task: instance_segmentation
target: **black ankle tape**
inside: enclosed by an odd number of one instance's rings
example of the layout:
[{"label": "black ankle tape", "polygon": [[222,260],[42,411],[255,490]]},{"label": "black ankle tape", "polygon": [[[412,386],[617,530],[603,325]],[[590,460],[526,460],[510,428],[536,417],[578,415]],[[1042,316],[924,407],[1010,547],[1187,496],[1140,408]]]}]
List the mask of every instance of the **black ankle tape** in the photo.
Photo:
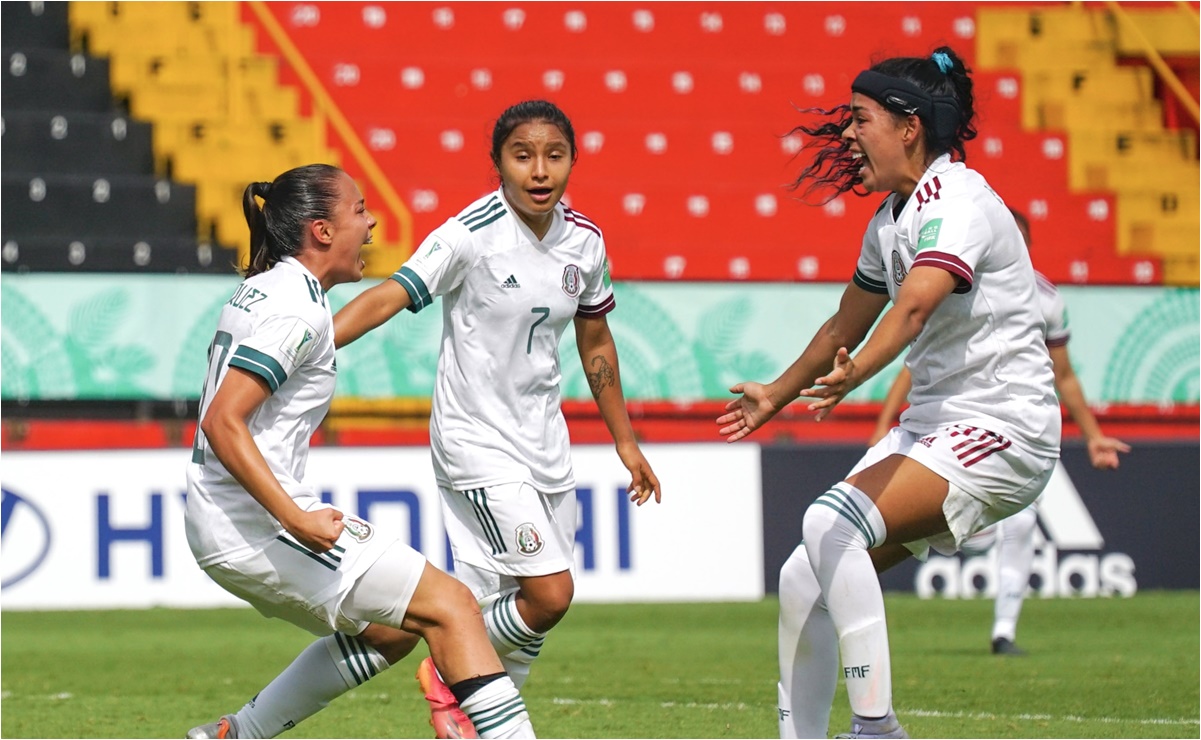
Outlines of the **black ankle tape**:
[{"label": "black ankle tape", "polygon": [[499,679],[507,676],[507,673],[502,671],[497,673],[489,674],[463,680],[449,687],[458,702],[461,704],[480,689],[489,684]]}]

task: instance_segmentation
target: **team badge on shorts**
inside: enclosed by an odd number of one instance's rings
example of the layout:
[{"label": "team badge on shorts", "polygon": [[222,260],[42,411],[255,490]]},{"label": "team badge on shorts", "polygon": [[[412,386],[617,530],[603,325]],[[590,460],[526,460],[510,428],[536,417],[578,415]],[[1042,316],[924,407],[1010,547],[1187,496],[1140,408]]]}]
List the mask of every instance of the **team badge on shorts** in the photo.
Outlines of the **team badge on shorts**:
[{"label": "team badge on shorts", "polygon": [[349,535],[361,544],[370,540],[373,535],[373,530],[372,525],[364,520],[350,516],[344,516],[342,520],[344,527],[344,532]]},{"label": "team badge on shorts", "polygon": [[516,543],[519,551],[522,555],[529,556],[533,556],[541,552],[545,544],[542,536],[533,524],[527,522],[518,526],[516,530]]},{"label": "team badge on shorts", "polygon": [[573,264],[565,267],[562,280],[562,287],[564,291],[568,296],[573,298],[579,295],[581,288],[581,281],[580,268]]}]

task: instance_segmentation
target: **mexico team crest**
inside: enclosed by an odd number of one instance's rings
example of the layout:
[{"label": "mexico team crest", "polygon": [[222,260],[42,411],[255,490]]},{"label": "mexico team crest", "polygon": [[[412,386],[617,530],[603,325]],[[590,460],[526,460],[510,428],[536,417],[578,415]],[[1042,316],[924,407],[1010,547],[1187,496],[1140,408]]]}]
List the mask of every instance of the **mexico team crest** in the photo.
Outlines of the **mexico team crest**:
[{"label": "mexico team crest", "polygon": [[562,281],[562,287],[565,293],[570,297],[574,298],[579,295],[581,288],[581,278],[579,266],[572,264],[567,266],[564,270]]},{"label": "mexico team crest", "polygon": [[518,526],[516,530],[516,541],[518,550],[522,555],[529,556],[534,556],[543,550],[545,544],[542,536],[533,524],[527,522]]},{"label": "mexico team crest", "polygon": [[907,274],[901,258],[898,252],[893,251],[892,256],[892,269],[894,282],[899,286],[903,281]]},{"label": "mexico team crest", "polygon": [[373,530],[372,525],[364,520],[350,516],[344,516],[342,520],[344,525],[344,532],[349,535],[361,544],[370,540],[373,535]]}]

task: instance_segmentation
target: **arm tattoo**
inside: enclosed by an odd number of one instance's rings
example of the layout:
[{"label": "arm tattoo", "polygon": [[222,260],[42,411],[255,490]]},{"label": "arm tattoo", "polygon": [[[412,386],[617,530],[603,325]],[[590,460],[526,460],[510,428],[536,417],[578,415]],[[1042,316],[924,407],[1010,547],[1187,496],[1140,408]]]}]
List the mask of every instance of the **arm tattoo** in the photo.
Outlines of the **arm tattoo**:
[{"label": "arm tattoo", "polygon": [[585,371],[587,376],[591,391],[594,398],[598,398],[605,387],[610,387],[615,385],[616,379],[615,373],[612,367],[603,355],[597,355],[591,359],[590,365],[596,369],[595,373]]}]

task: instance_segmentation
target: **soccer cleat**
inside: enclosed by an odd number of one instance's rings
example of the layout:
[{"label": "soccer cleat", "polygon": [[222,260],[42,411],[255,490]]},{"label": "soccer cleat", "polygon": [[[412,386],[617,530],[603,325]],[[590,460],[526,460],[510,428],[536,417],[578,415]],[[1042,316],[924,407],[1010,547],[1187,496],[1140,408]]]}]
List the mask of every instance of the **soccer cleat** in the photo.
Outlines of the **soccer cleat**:
[{"label": "soccer cleat", "polygon": [[998,637],[992,641],[991,648],[991,652],[997,655],[1020,656],[1026,655],[1026,652],[1017,646],[1012,640],[1002,637]]},{"label": "soccer cleat", "polygon": [[232,718],[227,714],[215,722],[195,727],[188,731],[185,737],[190,740],[212,740],[238,737],[235,730]]},{"label": "soccer cleat", "polygon": [[890,713],[887,717],[877,720],[868,721],[852,714],[852,728],[850,733],[835,735],[836,738],[862,739],[871,738],[909,738],[909,736],[899,723],[894,713]]},{"label": "soccer cleat", "polygon": [[435,738],[478,738],[474,725],[460,707],[456,698],[439,676],[431,658],[427,658],[421,662],[416,677],[425,696],[430,705],[430,724],[435,729]]}]

